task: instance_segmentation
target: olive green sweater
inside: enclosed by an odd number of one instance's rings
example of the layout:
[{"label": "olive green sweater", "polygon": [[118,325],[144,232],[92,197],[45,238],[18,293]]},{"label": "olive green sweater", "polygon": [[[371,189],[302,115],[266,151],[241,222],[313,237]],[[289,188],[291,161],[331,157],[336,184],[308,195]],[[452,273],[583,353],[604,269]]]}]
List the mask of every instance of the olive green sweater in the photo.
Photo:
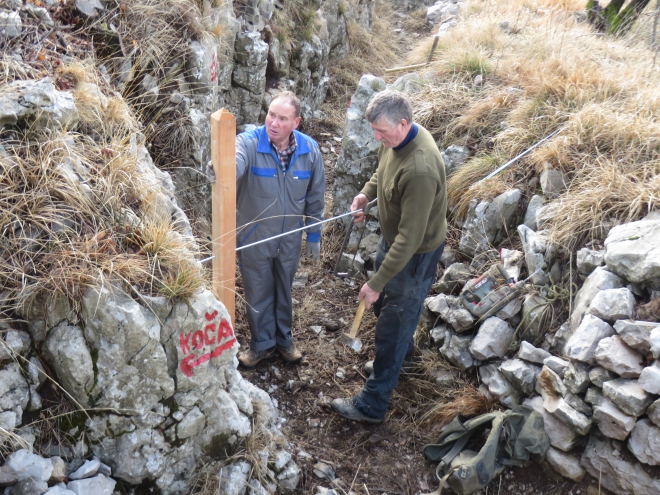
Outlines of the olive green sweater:
[{"label": "olive green sweater", "polygon": [[446,235],[446,198],[445,167],[439,151],[431,134],[418,124],[418,135],[400,150],[381,147],[378,153],[379,164],[377,170],[361,191],[371,200],[378,196],[378,210],[381,233],[391,247],[380,267],[368,283],[369,287],[374,291],[381,292],[388,281],[403,269],[414,254],[434,251],[444,242]]}]

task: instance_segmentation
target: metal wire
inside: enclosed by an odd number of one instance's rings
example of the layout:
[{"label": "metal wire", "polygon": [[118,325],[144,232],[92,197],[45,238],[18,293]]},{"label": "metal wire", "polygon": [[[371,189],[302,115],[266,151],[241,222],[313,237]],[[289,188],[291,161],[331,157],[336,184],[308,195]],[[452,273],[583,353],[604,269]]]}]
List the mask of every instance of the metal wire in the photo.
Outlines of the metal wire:
[{"label": "metal wire", "polygon": [[[279,238],[288,235],[298,232],[335,220],[354,214],[361,210],[351,211],[336,216],[331,218],[322,220],[315,223],[286,232],[249,244],[243,246],[237,247],[235,251],[237,252],[247,248]],[[199,261],[202,263],[209,261],[215,258],[215,255],[214,255]],[[373,204],[377,200],[375,199],[364,208],[367,210],[367,207],[373,206]]]}]

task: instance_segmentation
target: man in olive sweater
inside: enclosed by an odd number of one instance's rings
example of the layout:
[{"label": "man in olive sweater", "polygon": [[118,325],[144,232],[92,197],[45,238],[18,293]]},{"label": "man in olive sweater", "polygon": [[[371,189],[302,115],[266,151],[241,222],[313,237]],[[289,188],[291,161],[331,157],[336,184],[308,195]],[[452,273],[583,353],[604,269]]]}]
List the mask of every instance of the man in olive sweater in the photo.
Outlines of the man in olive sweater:
[{"label": "man in olive sweater", "polygon": [[367,108],[366,117],[375,133],[375,139],[383,143],[378,153],[379,164],[376,172],[353,201],[351,210],[356,211],[354,222],[365,220],[361,211],[371,199],[378,197],[378,210],[381,232],[376,261],[376,273],[360,290],[359,300],[364,299],[368,310],[372,305],[378,318],[375,333],[376,354],[372,373],[362,390],[354,397],[334,399],[332,408],[342,416],[352,420],[380,423],[387,412],[390,396],[396,386],[403,363],[412,359],[413,335],[420,318],[424,301],[435,278],[436,268],[444,247],[447,226],[446,219],[446,192],[444,163],[433,138],[427,130],[412,122],[412,107],[407,97],[397,91],[385,90],[376,95]]}]

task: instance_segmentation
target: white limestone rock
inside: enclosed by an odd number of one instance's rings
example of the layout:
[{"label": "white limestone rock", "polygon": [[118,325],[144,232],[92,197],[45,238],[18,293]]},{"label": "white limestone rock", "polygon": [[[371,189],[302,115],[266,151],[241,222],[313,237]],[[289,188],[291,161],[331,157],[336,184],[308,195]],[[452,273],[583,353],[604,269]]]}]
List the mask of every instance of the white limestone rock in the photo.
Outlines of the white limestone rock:
[{"label": "white limestone rock", "polygon": [[579,394],[586,391],[590,383],[588,369],[582,362],[571,361],[564,374],[564,378],[563,380],[569,392],[575,394]]},{"label": "white limestone rock", "polygon": [[474,360],[469,351],[470,346],[473,340],[471,336],[464,336],[454,335],[448,332],[449,335],[446,337],[444,345],[440,349],[440,353],[451,363],[461,370],[465,370],[473,366]]},{"label": "white limestone rock", "polygon": [[644,368],[638,380],[639,385],[648,393],[656,395],[660,395],[660,361],[656,361],[650,366]]},{"label": "white limestone rock", "polygon": [[651,332],[650,336],[650,340],[651,352],[654,359],[660,359],[660,326],[655,328]]},{"label": "white limestone rock", "polygon": [[499,371],[497,362],[492,364],[484,365],[479,367],[479,373],[481,380],[488,388],[488,392],[497,398],[501,403],[507,407],[512,408],[519,404],[520,398],[518,391],[513,386]]},{"label": "white limestone rock", "polygon": [[599,342],[603,339],[611,336],[615,333],[613,328],[607,323],[593,315],[587,314],[569,339],[564,350],[565,354],[569,359],[581,361],[589,364],[593,364],[594,354]]},{"label": "white limestone rock", "polygon": [[565,396],[568,392],[564,383],[560,377],[548,367],[544,366],[537,377],[536,384],[536,391],[542,396],[544,400],[555,400]]},{"label": "white limestone rock", "polygon": [[648,417],[656,426],[660,426],[660,398],[654,402],[648,407],[647,412]]},{"label": "white limestone rock", "polygon": [[74,480],[90,478],[94,476],[98,473],[101,463],[98,459],[93,459],[91,460],[86,460],[82,466],[68,476],[70,480]]},{"label": "white limestone rock", "polygon": [[520,190],[512,189],[501,194],[491,201],[471,200],[463,226],[459,249],[463,253],[473,257],[484,252],[492,245],[497,245],[505,238],[514,218],[517,207],[522,195]]},{"label": "white limestone rock", "polygon": [[584,401],[592,405],[592,406],[596,406],[601,404],[607,400],[602,393],[601,389],[597,387],[589,387],[585,395]]},{"label": "white limestone rock", "polygon": [[117,481],[98,473],[95,477],[71,481],[67,484],[67,488],[77,495],[88,495],[92,494],[97,495],[112,495]]},{"label": "white limestone rock", "polygon": [[556,356],[552,356],[547,358],[542,363],[549,368],[558,375],[563,378],[565,372],[569,365],[569,362]]},{"label": "white limestone rock", "polygon": [[647,408],[653,401],[651,396],[638,384],[637,380],[623,379],[617,379],[603,383],[603,395],[608,398],[625,413],[637,417],[643,415]]},{"label": "white limestone rock", "polygon": [[470,346],[470,353],[476,358],[480,360],[487,360],[493,358],[500,358],[504,357],[513,338],[514,330],[506,321],[494,316],[487,319],[483,322]]},{"label": "white limestone rock", "polygon": [[635,425],[632,431],[628,442],[628,446],[631,452],[643,463],[654,466],[660,464],[660,428],[654,425],[647,419],[641,419]]},{"label": "white limestone rock", "polygon": [[614,373],[599,366],[592,368],[589,372],[589,379],[592,384],[600,388],[602,388],[604,382],[616,379],[618,377]]},{"label": "white limestone rock", "polygon": [[432,298],[428,298],[425,302],[426,307],[432,312],[438,315],[458,333],[465,333],[469,330],[474,327],[475,318],[470,313],[462,304],[458,297],[442,294]]},{"label": "white limestone rock", "polygon": [[596,435],[591,435],[581,459],[582,464],[590,475],[600,482],[603,487],[617,495],[657,495],[660,491],[660,479],[651,478],[645,471],[640,464],[633,464],[620,455],[624,446],[619,442]]},{"label": "white limestone rock", "polygon": [[516,389],[527,395],[531,395],[534,392],[536,377],[541,371],[541,367],[528,363],[519,359],[506,360],[499,366],[499,370],[513,385]]},{"label": "white limestone rock", "polygon": [[67,321],[63,321],[49,332],[43,347],[44,355],[54,369],[63,387],[83,406],[89,406],[88,390],[92,390],[94,385],[94,373],[92,357],[82,330],[78,326],[70,325]]},{"label": "white limestone rock", "polygon": [[542,365],[545,364],[545,360],[552,357],[550,353],[542,349],[534,347],[533,345],[526,341],[522,341],[518,352],[517,357],[525,361]]},{"label": "white limestone rock", "polygon": [[538,227],[536,217],[539,210],[543,205],[545,201],[544,197],[540,195],[533,195],[530,200],[524,216],[523,224],[533,231],[536,231]]},{"label": "white limestone rock", "polygon": [[603,399],[599,404],[594,407],[593,420],[597,423],[599,430],[606,436],[618,440],[624,440],[632,430],[635,424],[636,418],[625,413],[618,408],[614,403],[607,399]]},{"label": "white limestone rock", "polygon": [[612,227],[605,241],[605,261],[609,270],[633,283],[642,283],[660,280],[660,250],[656,248],[660,243],[660,220],[642,220]]},{"label": "white limestone rock", "polygon": [[588,276],[590,274],[598,267],[604,265],[604,259],[605,251],[599,251],[586,248],[579,249],[576,256],[578,273],[584,276]]},{"label": "white limestone rock", "polygon": [[31,453],[24,449],[20,449],[10,455],[7,459],[7,464],[17,475],[19,481],[27,479],[32,479],[38,481],[46,482],[50,479],[53,469],[53,464],[49,459],[45,459],[38,455]]},{"label": "white limestone rock", "polygon": [[598,292],[603,290],[624,287],[626,284],[624,280],[615,274],[602,267],[597,267],[585,280],[583,285],[576,295],[573,306],[573,311],[570,320],[570,324],[571,330],[575,331],[580,325],[585,314],[591,302]]},{"label": "white limestone rock", "polygon": [[544,400],[544,408],[558,419],[575,431],[579,435],[586,435],[592,427],[592,420],[569,405],[562,397],[558,399],[553,401]]},{"label": "white limestone rock", "polygon": [[645,355],[651,354],[651,334],[652,330],[659,326],[660,323],[636,321],[627,319],[615,321],[614,329],[627,345]]},{"label": "white limestone rock", "polygon": [[563,476],[577,483],[581,481],[586,473],[585,469],[581,465],[579,459],[574,456],[565,453],[550,446],[546,455],[546,460],[553,469]]},{"label": "white limestone rock", "polygon": [[577,444],[581,438],[577,433],[547,411],[543,406],[543,399],[538,396],[524,400],[522,404],[531,408],[542,415],[544,420],[544,428],[548,436],[552,446],[565,452],[571,451]]},{"label": "white limestone rock", "polygon": [[643,369],[643,356],[638,353],[625,344],[619,335],[605,338],[600,341],[594,354],[594,359],[600,366],[617,374],[624,378],[634,378],[639,377]]},{"label": "white limestone rock", "polygon": [[631,319],[635,303],[635,298],[631,291],[625,288],[608,289],[598,292],[590,304],[588,309],[588,313],[592,314],[605,321],[614,323],[616,320]]},{"label": "white limestone rock", "polygon": [[228,495],[243,495],[247,489],[248,483],[248,478],[251,468],[250,463],[245,461],[239,461],[222,467],[217,476],[219,481],[219,488],[221,493]]}]

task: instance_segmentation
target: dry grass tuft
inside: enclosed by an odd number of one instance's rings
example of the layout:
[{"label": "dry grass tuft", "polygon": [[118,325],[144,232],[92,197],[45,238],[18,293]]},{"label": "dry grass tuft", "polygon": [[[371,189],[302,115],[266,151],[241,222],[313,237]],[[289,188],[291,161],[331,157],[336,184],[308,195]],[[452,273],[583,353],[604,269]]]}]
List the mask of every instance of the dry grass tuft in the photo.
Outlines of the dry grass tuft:
[{"label": "dry grass tuft", "polygon": [[469,418],[492,411],[497,407],[497,403],[488,400],[485,396],[481,394],[477,388],[470,384],[465,384],[461,387],[453,390],[446,399],[442,399],[436,402],[422,417],[420,421],[424,425],[433,426],[433,430],[438,430],[451,421],[458,415]]},{"label": "dry grass tuft", "polygon": [[[327,115],[326,120],[337,127],[343,127],[346,109],[357,84],[363,74],[368,73],[383,77],[385,69],[392,66],[397,57],[391,38],[393,10],[383,2],[376,2],[371,33],[355,22],[349,21],[347,25],[349,50],[348,55],[342,59],[340,63],[330,63],[328,69],[330,80],[328,95],[323,105],[323,112]],[[365,61],[369,62],[365,69]]]},{"label": "dry grass tuft", "polygon": [[[441,147],[454,143],[472,147],[474,157],[448,179],[448,200],[458,220],[462,219],[471,199],[491,199],[505,189],[521,183],[548,166],[561,169],[567,174],[569,188],[563,195],[549,203],[551,240],[568,249],[579,247],[589,239],[600,239],[610,225],[638,219],[658,206],[657,164],[660,159],[660,127],[656,121],[660,103],[660,69],[647,39],[639,35],[641,27],[620,42],[594,33],[588,24],[577,22],[574,12],[584,8],[583,2],[516,2],[469,2],[458,25],[441,37],[431,65],[433,72],[424,71],[428,84],[413,96],[417,121],[429,129]],[[561,131],[492,181],[470,188],[490,172],[557,129]],[[421,42],[408,59],[409,63],[425,62],[432,41],[430,37]],[[474,76],[483,75],[483,84],[474,85]],[[508,28],[500,27],[503,20],[508,22]]]},{"label": "dry grass tuft", "polygon": [[[192,257],[195,251],[191,242],[176,232],[171,223],[163,222],[155,226],[142,220],[141,206],[156,193],[163,194],[159,186],[148,183],[136,167],[137,159],[129,141],[98,143],[88,137],[72,133],[45,137],[39,144],[24,142],[8,148],[6,156],[0,156],[0,222],[5,228],[0,246],[0,291],[6,294],[4,310],[17,307],[40,291],[59,292],[76,301],[85,288],[98,284],[100,278],[118,279],[147,293],[161,293],[171,297],[187,297],[204,284],[204,276]],[[172,276],[181,269],[181,276]]]}]

